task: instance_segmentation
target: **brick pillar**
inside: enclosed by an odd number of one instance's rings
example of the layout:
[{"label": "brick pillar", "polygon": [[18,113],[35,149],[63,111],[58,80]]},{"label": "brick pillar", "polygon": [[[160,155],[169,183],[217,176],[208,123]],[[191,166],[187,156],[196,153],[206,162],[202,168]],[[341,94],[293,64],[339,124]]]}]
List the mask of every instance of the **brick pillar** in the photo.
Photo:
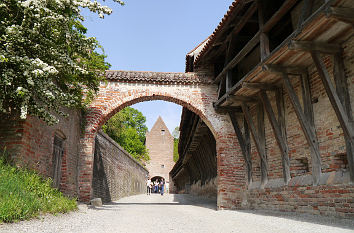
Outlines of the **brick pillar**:
[{"label": "brick pillar", "polygon": [[89,203],[90,199],[91,199],[92,189],[93,168],[93,164],[94,156],[93,158],[94,140],[95,134],[93,133],[85,133],[83,137],[80,141],[79,167],[78,178],[78,188],[79,200],[80,202]]},{"label": "brick pillar", "polygon": [[246,185],[246,174],[245,170],[244,161],[235,133],[231,132],[223,132],[217,136],[216,140],[217,162],[217,172],[218,176],[217,193],[218,191],[217,200],[217,209],[241,209],[246,205],[247,201],[245,193]]}]

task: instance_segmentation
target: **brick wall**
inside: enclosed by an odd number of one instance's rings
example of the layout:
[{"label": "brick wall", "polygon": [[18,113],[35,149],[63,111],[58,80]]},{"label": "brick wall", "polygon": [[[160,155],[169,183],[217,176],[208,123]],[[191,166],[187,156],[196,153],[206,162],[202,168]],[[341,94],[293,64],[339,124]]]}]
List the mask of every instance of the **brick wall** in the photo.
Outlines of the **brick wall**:
[{"label": "brick wall", "polygon": [[[92,155],[94,150],[94,139],[98,130],[107,120],[117,112],[125,107],[140,102],[154,100],[162,100],[172,102],[183,106],[198,115],[209,128],[215,138],[216,144],[217,166],[217,192],[218,198],[217,202],[218,208],[231,208],[240,207],[243,200],[243,193],[245,189],[245,172],[243,164],[244,163],[237,140],[230,121],[226,114],[220,114],[215,111],[213,104],[217,99],[217,85],[198,83],[198,79],[193,83],[181,83],[189,74],[178,74],[180,77],[172,82],[169,78],[174,75],[167,73],[145,72],[124,72],[124,76],[108,77],[108,82],[102,82],[97,96],[88,109],[88,113],[85,117],[87,123],[84,130],[84,134],[80,141],[79,168],[79,197],[82,202],[89,202],[91,195],[92,173],[92,168],[94,163]],[[157,77],[155,81],[153,77]]]},{"label": "brick wall", "polygon": [[[260,160],[253,140],[251,138],[253,174],[253,182],[246,191],[247,199],[246,208],[263,209],[271,209],[283,211],[291,211],[354,218],[354,186],[350,184],[345,142],[342,129],[314,65],[308,68],[316,135],[318,140],[321,157],[321,177],[320,185],[312,186],[312,164],[310,150],[296,114],[288,96],[284,90],[287,141],[289,148],[291,179],[289,185],[284,185],[281,161],[281,155],[268,118],[265,114],[266,150],[269,166],[268,175],[269,181],[264,189],[260,189]],[[344,51],[343,55],[352,109],[354,105],[354,68],[353,64],[354,38],[352,37],[343,44]],[[301,102],[301,83],[299,78],[291,75],[291,81]],[[329,56],[325,56],[324,60],[333,82],[333,61]],[[277,116],[277,109],[274,105],[275,97],[272,93],[268,92],[273,109]],[[251,109],[252,115],[256,117],[256,109]]]},{"label": "brick wall", "polygon": [[60,186],[60,190],[70,196],[77,196],[78,157],[81,126],[81,114],[78,110],[67,109],[63,112],[70,114],[70,118],[59,117],[59,123],[53,126],[49,126],[36,117],[28,116],[26,120],[20,120],[15,116],[8,118],[2,117],[0,121],[1,128],[0,131],[0,147],[2,150],[5,146],[8,152],[12,157],[18,166],[20,166],[35,170],[45,177],[53,177],[53,146],[54,136],[57,135],[64,139],[63,146],[64,152],[62,157]]},{"label": "brick wall", "polygon": [[148,172],[145,168],[136,161],[113,140],[106,134],[101,131],[97,134],[95,141],[95,146],[94,161],[92,185],[93,197],[100,197],[105,202],[117,200],[123,197],[142,193],[146,192],[146,179]]},{"label": "brick wall", "polygon": [[174,141],[173,137],[166,126],[161,117],[159,117],[155,123],[150,131],[146,135],[146,146],[149,152],[150,159],[147,163],[147,170],[148,168],[150,178],[157,176],[160,176],[164,178],[166,182],[169,182],[169,174],[175,162],[173,160],[173,145]]}]

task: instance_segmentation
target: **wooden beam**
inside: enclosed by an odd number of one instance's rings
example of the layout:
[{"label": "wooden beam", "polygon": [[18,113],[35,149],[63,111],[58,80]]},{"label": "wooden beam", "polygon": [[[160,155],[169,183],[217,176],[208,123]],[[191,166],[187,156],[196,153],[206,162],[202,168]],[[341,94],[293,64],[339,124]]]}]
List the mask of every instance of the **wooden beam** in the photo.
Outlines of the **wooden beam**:
[{"label": "wooden beam", "polygon": [[261,152],[263,160],[262,158],[261,161],[261,173],[263,178],[263,182],[261,182],[261,188],[265,188],[264,187],[268,181],[268,165],[266,149],[265,127],[264,120],[264,109],[262,103],[258,103],[257,108],[257,127],[259,144],[260,144],[262,152]]},{"label": "wooden beam", "polygon": [[297,50],[311,52],[319,52],[327,54],[335,54],[341,52],[342,49],[340,45],[338,44],[333,44],[321,42],[303,41],[296,41],[292,40],[288,46],[290,50]]},{"label": "wooden beam", "polygon": [[268,181],[268,166],[266,153],[265,146],[264,123],[262,125],[262,119],[261,119],[264,113],[263,113],[262,109],[263,109],[262,105],[258,106],[257,110],[257,118],[258,132],[253,122],[252,117],[245,102],[243,102],[242,105],[242,109],[244,113],[245,117],[256,146],[261,162],[261,188],[264,188],[266,184]]},{"label": "wooden beam", "polygon": [[300,75],[307,72],[305,67],[297,66],[284,66],[273,64],[267,64],[262,67],[263,71],[264,70],[271,73],[282,74],[284,73],[296,75]]},{"label": "wooden beam", "polygon": [[[348,145],[351,151],[354,147],[354,129],[347,112],[344,107],[333,85],[330,77],[319,53],[311,53],[314,62],[317,69],[317,71],[326,91],[328,97],[330,101],[338,119],[344,134]],[[349,155],[348,163],[352,159],[353,155]],[[338,73],[334,75],[338,76]],[[352,164],[350,165],[354,168]]]},{"label": "wooden beam", "polygon": [[283,134],[279,124],[276,119],[276,118],[266,91],[262,90],[259,92],[259,96],[262,101],[264,108],[265,109],[272,127],[277,142],[281,153],[282,158],[283,170],[283,176],[285,184],[288,184],[291,178],[290,173],[290,167],[289,154],[288,156],[289,151],[286,140],[287,139],[283,137]]},{"label": "wooden beam", "polygon": [[[217,35],[214,40],[214,43],[223,43],[225,40],[225,34],[228,30],[230,28],[226,27],[222,27],[218,34]],[[235,20],[241,10],[243,10],[244,6],[246,5],[245,1],[240,1],[237,3],[237,7],[233,13],[234,17],[233,15],[231,19],[230,18],[230,22]],[[204,55],[203,57],[208,57],[213,50],[214,49],[208,49],[208,50]],[[200,62],[199,60],[198,64]]]},{"label": "wooden beam", "polygon": [[[225,56],[225,62],[224,67],[226,66],[232,57],[233,50],[235,49],[234,37],[232,35],[229,41]],[[224,91],[228,92],[232,87],[233,83],[232,84],[233,77],[232,70],[228,70],[226,74],[226,82],[225,80],[226,90]]]},{"label": "wooden beam", "polygon": [[[257,4],[255,3],[253,3],[247,10],[238,22],[234,27],[234,28],[226,37],[223,41],[224,43],[224,45],[218,48],[215,52],[210,54],[210,58],[211,56],[215,56],[219,54],[224,50],[226,45],[225,42],[231,41],[232,37],[237,37],[237,35],[243,28],[248,21],[253,15],[257,9]],[[246,4],[245,3],[241,1],[242,4]]]},{"label": "wooden beam", "polygon": [[256,90],[266,90],[273,91],[277,89],[278,88],[277,86],[273,84],[263,83],[257,83],[243,82],[242,85],[243,88],[246,88]]},{"label": "wooden beam", "polygon": [[258,43],[259,41],[259,33],[260,35],[259,31],[241,50],[226,66],[223,70],[215,79],[213,83],[218,83],[225,75],[228,70],[230,70],[242,60]]},{"label": "wooden beam", "polygon": [[347,23],[354,24],[354,8],[338,7],[329,7],[326,12],[326,13],[328,17],[332,17],[340,21],[346,22]]},{"label": "wooden beam", "polygon": [[235,114],[242,114],[243,116],[242,108],[237,106],[214,106],[214,107],[216,111],[220,111],[231,112]]},{"label": "wooden beam", "polygon": [[[278,113],[278,122],[281,132],[282,137],[285,141],[287,147],[288,147],[287,140],[286,124],[285,119],[285,103],[284,99],[283,88],[281,87],[276,90],[275,93],[276,104]],[[288,166],[290,167],[290,164],[289,157],[282,157],[282,162],[284,178],[285,183],[287,184],[289,180],[287,179],[291,179],[291,176],[286,175],[290,173],[290,168],[288,172],[287,167]]]},{"label": "wooden beam", "polygon": [[296,4],[297,0],[286,0],[282,5],[272,16],[265,24],[263,28],[263,31],[266,32],[270,31],[281,19],[292,7]]},{"label": "wooden beam", "polygon": [[268,36],[263,30],[265,22],[264,23],[265,19],[264,10],[265,12],[264,5],[265,1],[261,0],[257,0],[258,14],[258,18],[259,28],[261,32],[260,35],[260,47],[261,61],[262,61],[267,57],[268,57],[270,53],[269,42],[269,38]]},{"label": "wooden beam", "polygon": [[[302,98],[303,106],[304,107],[303,111],[308,123],[313,130],[317,139],[315,127],[314,114],[312,102],[311,91],[310,86],[310,82],[309,78],[308,73],[305,73],[301,75]],[[312,171],[316,171],[316,169],[320,169],[321,159],[316,153],[315,151],[319,151],[319,146],[318,142],[314,145],[316,146],[315,150],[310,150],[312,164],[317,164],[319,167],[314,170],[314,167]]]},{"label": "wooden beam", "polygon": [[226,93],[226,79],[225,79],[221,80],[221,81],[218,86],[218,99],[220,99],[220,98],[224,93],[225,91]]},{"label": "wooden beam", "polygon": [[300,32],[302,29],[303,24],[306,18],[311,14],[313,6],[313,0],[304,0],[303,3],[303,4],[299,18],[296,30]]},{"label": "wooden beam", "polygon": [[[251,184],[252,182],[252,165],[250,145],[249,137],[249,133],[246,133],[248,131],[248,127],[243,130],[245,130],[245,135],[243,135],[243,134],[236,118],[233,112],[229,112],[229,116],[230,118],[236,134],[243,156],[244,157],[247,171],[247,174],[248,184]],[[248,134],[248,140],[246,137]]]},{"label": "wooden beam", "polygon": [[312,158],[312,168],[313,184],[318,185],[320,180],[321,170],[321,157],[318,147],[319,149],[317,138],[315,133],[315,129],[310,124],[306,116],[303,112],[298,98],[294,89],[287,74],[283,72],[283,78],[285,90],[286,90],[294,109],[308,143],[310,147]]},{"label": "wooden beam", "polygon": [[257,9],[257,3],[254,2],[247,10],[236,25],[235,24],[234,28],[231,33],[227,36],[226,40],[230,40],[231,37],[236,34],[240,32],[246,24],[251,18]]},{"label": "wooden beam", "polygon": [[332,105],[335,111],[342,128],[345,135],[349,138],[350,138],[352,144],[354,144],[354,130],[350,125],[347,113],[344,108],[339,98],[331,81],[330,77],[328,73],[325,65],[322,60],[321,55],[318,53],[311,53],[314,62],[317,69],[318,74],[321,79],[324,86],[327,94]]},{"label": "wooden beam", "polygon": [[228,96],[226,100],[228,101],[229,100],[235,102],[258,102],[258,99],[253,97],[247,96],[243,96],[239,95],[235,96],[236,95],[232,95]]},{"label": "wooden beam", "polygon": [[[353,129],[354,125],[354,124],[352,112],[350,100],[350,95],[349,95],[347,78],[345,74],[345,69],[343,59],[341,54],[338,54],[334,55],[334,63],[333,68],[334,78],[336,85],[336,91],[341,102],[347,114],[349,121],[349,123]],[[354,182],[354,145],[350,143],[350,139],[346,136],[345,135],[346,144],[347,158],[348,162],[351,181]]]}]

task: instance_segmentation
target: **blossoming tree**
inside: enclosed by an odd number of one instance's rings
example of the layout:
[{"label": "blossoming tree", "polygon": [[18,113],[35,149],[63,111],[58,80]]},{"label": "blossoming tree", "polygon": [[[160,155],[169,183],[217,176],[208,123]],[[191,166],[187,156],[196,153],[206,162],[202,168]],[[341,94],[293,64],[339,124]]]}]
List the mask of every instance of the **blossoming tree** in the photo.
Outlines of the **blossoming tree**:
[{"label": "blossoming tree", "polygon": [[[81,107],[87,99],[93,95],[103,77],[103,71],[109,68],[109,64],[104,61],[105,56],[96,52],[100,46],[95,38],[85,36],[86,29],[82,24],[84,18],[81,13],[82,8],[86,8],[102,17],[111,13],[111,9],[95,1],[89,0],[1,0],[0,5],[0,113],[5,114],[19,113],[22,118],[26,118],[28,114],[39,117],[49,124],[53,124],[57,122],[56,114],[64,114],[61,110],[62,106],[71,107]],[[124,4],[119,0],[114,0],[120,4]]]}]

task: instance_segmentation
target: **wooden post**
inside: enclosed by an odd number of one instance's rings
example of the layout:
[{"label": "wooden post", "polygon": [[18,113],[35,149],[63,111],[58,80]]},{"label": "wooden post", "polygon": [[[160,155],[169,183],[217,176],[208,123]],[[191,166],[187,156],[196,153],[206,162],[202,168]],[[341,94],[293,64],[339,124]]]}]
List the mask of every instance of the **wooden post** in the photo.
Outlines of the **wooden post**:
[{"label": "wooden post", "polygon": [[[281,126],[276,119],[276,118],[269,99],[267,95],[266,91],[262,90],[259,92],[259,96],[262,102],[268,116],[270,122],[273,129],[274,134],[280,150],[282,158],[283,172],[283,176],[285,184],[288,184],[291,178],[290,173],[290,165],[289,156],[288,154],[289,150],[286,141],[285,131],[284,127],[282,129]],[[281,111],[285,108],[281,108],[281,104],[277,103],[278,112],[279,120],[283,121],[284,117],[283,111],[282,113]],[[282,126],[284,126],[285,125],[283,123]],[[277,97],[279,98],[279,94]]]},{"label": "wooden post", "polygon": [[334,88],[327,71],[325,65],[321,59],[320,54],[312,51],[311,55],[313,59],[318,72],[330,101],[335,111],[344,133],[350,140],[353,145],[354,143],[354,131],[352,127],[350,126],[348,116]]},{"label": "wooden post", "polygon": [[[285,115],[285,107],[283,90],[282,88],[278,88],[275,92],[276,103],[278,112],[278,122],[281,132],[282,137],[285,141],[285,145],[288,149],[287,138],[286,128]],[[284,180],[287,179],[286,185],[291,178],[290,171],[290,160],[288,155],[287,157],[283,157],[282,163],[283,163]],[[287,166],[289,166],[288,170]]]},{"label": "wooden post", "polygon": [[220,99],[223,94],[223,90],[224,91],[226,87],[225,85],[226,85],[225,81],[227,80],[223,79],[222,79],[219,84],[218,87],[218,99]]},{"label": "wooden post", "polygon": [[[350,102],[350,98],[348,88],[347,78],[344,71],[345,69],[342,56],[340,53],[334,55],[334,79],[336,83],[336,90],[339,98],[343,105],[348,116],[349,122],[349,123],[353,129],[354,128],[354,124],[351,106]],[[354,145],[350,143],[350,140],[345,136],[346,143],[347,159],[348,161],[350,174],[351,182],[354,182]]]},{"label": "wooden post", "polygon": [[317,139],[314,127],[313,126],[302,110],[299,100],[287,74],[283,72],[283,78],[285,90],[286,90],[289,96],[291,102],[293,106],[298,119],[303,130],[305,136],[310,147],[311,152],[312,164],[312,168],[313,184],[318,185],[320,180],[321,170],[321,158]]},{"label": "wooden post", "polygon": [[350,172],[351,181],[354,181],[354,153],[353,155],[354,147],[354,133],[353,120],[349,100],[350,102],[346,79],[344,71],[344,66],[340,52],[334,55],[334,78],[336,82],[337,86],[337,92],[335,89],[330,78],[324,63],[323,62],[320,54],[312,51],[311,55],[313,59],[319,75],[325,88],[327,94],[338,119],[343,130],[346,142],[347,155]]},{"label": "wooden post", "polygon": [[264,188],[268,181],[268,166],[266,153],[265,140],[264,119],[264,115],[263,106],[260,104],[257,105],[257,125],[258,131],[256,128],[253,122],[252,117],[245,102],[242,102],[242,109],[244,113],[245,117],[246,120],[249,127],[256,146],[261,162],[261,188]]},{"label": "wooden post", "polygon": [[258,14],[258,20],[260,32],[260,47],[261,61],[263,61],[270,53],[269,44],[269,40],[268,36],[263,30],[265,22],[264,9],[264,5],[262,5],[266,2],[262,0],[257,0]]},{"label": "wooden post", "polygon": [[244,133],[243,135],[237,120],[233,112],[229,111],[228,113],[230,117],[232,123],[241,148],[242,153],[245,160],[246,167],[247,171],[247,178],[249,186],[252,182],[252,167],[251,152],[250,147],[251,147],[250,143],[249,132],[248,126],[245,119],[243,119],[244,123]]}]

